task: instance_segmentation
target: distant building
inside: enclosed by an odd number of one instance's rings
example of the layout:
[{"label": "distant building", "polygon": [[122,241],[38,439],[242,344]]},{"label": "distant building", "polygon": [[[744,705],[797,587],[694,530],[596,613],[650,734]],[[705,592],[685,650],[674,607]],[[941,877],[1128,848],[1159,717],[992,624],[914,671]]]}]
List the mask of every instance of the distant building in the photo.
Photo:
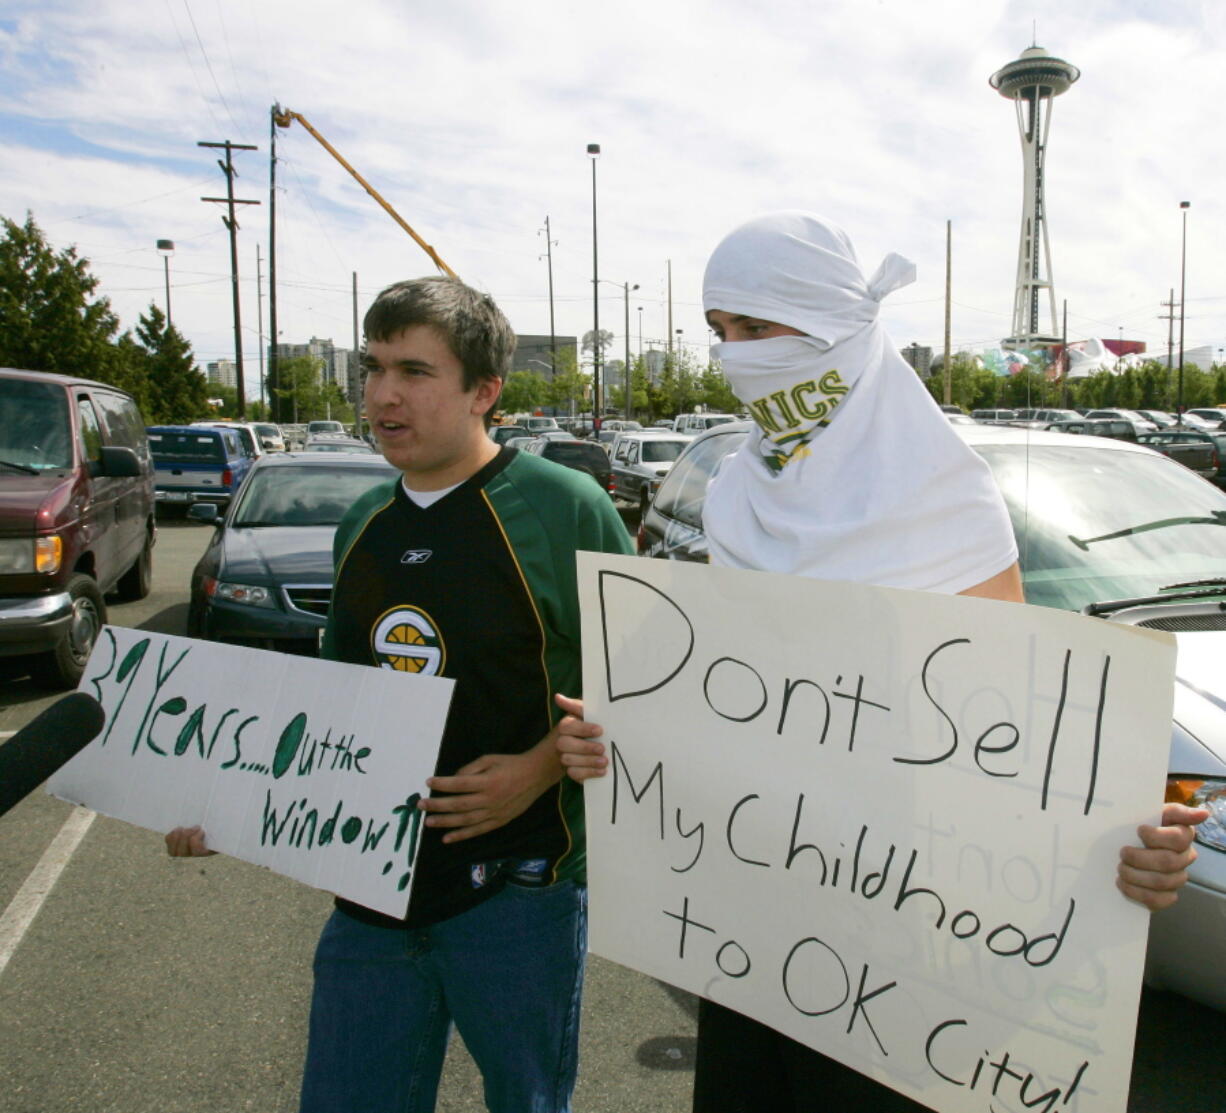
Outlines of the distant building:
[{"label": "distant building", "polygon": [[658,385],[665,368],[667,356],[667,352],[661,349],[650,349],[642,354],[646,367],[648,377],[651,384]]},{"label": "distant building", "polygon": [[207,363],[206,372],[207,382],[213,383],[235,389],[237,388],[237,372],[236,365],[233,360],[224,359]]},{"label": "distant building", "polygon": [[353,350],[337,347],[332,340],[313,337],[304,345],[283,343],[275,346],[275,353],[278,360],[309,356],[321,361],[318,381],[337,384],[350,402],[356,402],[361,391],[358,355]]},{"label": "distant building", "polygon": [[559,356],[565,349],[571,349],[576,357],[576,367],[578,353],[577,348],[578,342],[575,336],[556,335],[551,339],[550,335],[517,334],[517,344],[512,367],[512,371],[534,371],[550,381],[553,377],[552,347],[556,347]]},{"label": "distant building", "polygon": [[921,377],[926,378],[930,375],[933,358],[933,349],[929,346],[921,346],[913,341],[911,345],[900,350],[902,357],[916,372]]}]

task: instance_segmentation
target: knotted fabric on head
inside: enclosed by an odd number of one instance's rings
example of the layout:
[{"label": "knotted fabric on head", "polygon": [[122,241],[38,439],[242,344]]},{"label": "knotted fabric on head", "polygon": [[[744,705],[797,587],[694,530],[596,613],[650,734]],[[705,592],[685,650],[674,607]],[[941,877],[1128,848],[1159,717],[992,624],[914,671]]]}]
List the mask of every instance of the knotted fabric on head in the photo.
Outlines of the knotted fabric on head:
[{"label": "knotted fabric on head", "polygon": [[821,218],[802,212],[783,212],[757,218],[734,230],[715,248],[704,277],[704,308],[790,326],[804,335],[721,343],[712,349],[734,391],[758,426],[740,449],[725,460],[708,488],[703,520],[714,564],[951,593],[984,581],[1015,562],[1016,548],[1004,503],[985,463],[961,440],[877,320],[884,296],[915,279],[914,264],[892,253],[866,281],[847,235]]}]

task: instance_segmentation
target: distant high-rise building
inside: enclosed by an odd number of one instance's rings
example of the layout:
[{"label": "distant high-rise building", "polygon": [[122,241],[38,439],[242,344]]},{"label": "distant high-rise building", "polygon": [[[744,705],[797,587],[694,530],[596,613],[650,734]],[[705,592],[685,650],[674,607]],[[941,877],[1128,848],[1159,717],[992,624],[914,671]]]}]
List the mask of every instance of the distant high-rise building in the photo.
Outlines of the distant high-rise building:
[{"label": "distant high-rise building", "polygon": [[236,365],[232,359],[222,359],[217,361],[206,363],[206,376],[207,382],[237,389],[237,374]]},{"label": "distant high-rise building", "polygon": [[360,378],[357,373],[358,360],[355,351],[335,346],[332,340],[313,337],[306,344],[281,343],[275,346],[277,361],[307,356],[320,360],[318,381],[337,384],[349,401],[356,401],[360,390]]},{"label": "distant high-rise building", "polygon": [[900,350],[903,358],[916,372],[921,377],[928,377],[931,370],[933,351],[930,346],[921,346],[914,342],[909,346]]},{"label": "distant high-rise building", "polygon": [[649,379],[652,384],[658,384],[665,368],[667,357],[667,352],[661,349],[650,349],[642,354]]}]

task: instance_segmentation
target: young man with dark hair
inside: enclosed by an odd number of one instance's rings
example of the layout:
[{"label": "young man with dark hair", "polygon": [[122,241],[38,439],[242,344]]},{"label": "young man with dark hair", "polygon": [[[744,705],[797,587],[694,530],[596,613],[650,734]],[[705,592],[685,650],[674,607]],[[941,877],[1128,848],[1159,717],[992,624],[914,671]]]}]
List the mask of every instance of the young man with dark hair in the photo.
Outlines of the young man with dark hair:
[{"label": "young man with dark hair", "polygon": [[[568,1113],[577,1067],[578,1016],[586,933],[582,789],[563,774],[556,743],[562,733],[586,737],[593,728],[562,712],[578,706],[560,695],[582,688],[575,551],[630,552],[629,538],[607,495],[588,476],[495,444],[485,430],[514,354],[515,334],[491,298],[451,278],[427,278],[396,284],[379,294],[365,317],[364,394],[367,417],[380,449],[402,477],[360,498],[341,522],[334,541],[335,583],[322,655],[337,661],[455,678],[456,685],[431,790],[408,916],[398,921],[340,899],[319,940],[301,1109],[306,1113],[422,1113],[432,1111],[452,1021],[483,1074],[486,1104],[495,1113]],[[180,831],[171,853],[204,852],[201,833]]]}]

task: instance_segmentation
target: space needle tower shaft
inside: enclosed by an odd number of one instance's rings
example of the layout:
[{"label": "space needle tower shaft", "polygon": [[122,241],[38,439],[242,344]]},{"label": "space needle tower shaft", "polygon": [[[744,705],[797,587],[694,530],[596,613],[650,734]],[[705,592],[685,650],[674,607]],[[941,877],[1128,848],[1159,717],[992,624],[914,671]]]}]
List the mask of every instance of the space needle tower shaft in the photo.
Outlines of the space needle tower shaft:
[{"label": "space needle tower shaft", "polygon": [[[1045,199],[1045,158],[1053,98],[1067,91],[1080,75],[1079,69],[1034,45],[990,77],[990,84],[1004,97],[1014,101],[1023,154],[1023,208],[1016,277],[1011,335],[1005,342],[1005,347],[1030,348],[1059,343]],[[1041,304],[1046,299],[1049,312],[1047,331],[1041,329]]]}]

